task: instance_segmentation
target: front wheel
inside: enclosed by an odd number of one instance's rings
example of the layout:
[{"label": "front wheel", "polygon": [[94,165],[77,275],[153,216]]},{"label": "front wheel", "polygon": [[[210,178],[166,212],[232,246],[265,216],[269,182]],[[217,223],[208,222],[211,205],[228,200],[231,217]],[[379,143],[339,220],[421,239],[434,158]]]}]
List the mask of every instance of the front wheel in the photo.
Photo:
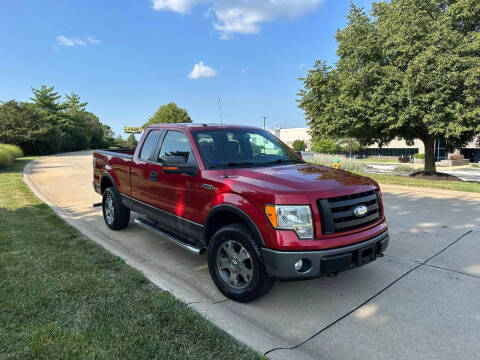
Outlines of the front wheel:
[{"label": "front wheel", "polygon": [[233,300],[240,302],[250,302],[266,294],[273,287],[274,279],[266,274],[264,263],[257,240],[247,227],[242,224],[233,224],[223,227],[214,234],[210,242],[208,258],[209,270],[212,278],[216,286],[224,295]]},{"label": "front wheel", "polygon": [[105,189],[103,196],[102,205],[103,214],[105,222],[109,228],[113,230],[117,230],[125,228],[128,224],[130,219],[130,210],[124,206],[120,199],[120,195],[117,189],[113,187]]}]

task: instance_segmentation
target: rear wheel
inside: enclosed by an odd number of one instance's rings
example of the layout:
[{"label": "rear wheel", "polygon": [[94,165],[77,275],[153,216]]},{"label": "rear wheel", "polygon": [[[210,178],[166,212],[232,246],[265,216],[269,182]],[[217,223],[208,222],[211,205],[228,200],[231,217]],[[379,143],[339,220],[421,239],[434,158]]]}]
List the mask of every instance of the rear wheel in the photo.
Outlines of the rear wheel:
[{"label": "rear wheel", "polygon": [[110,229],[115,230],[119,230],[124,228],[128,225],[130,218],[130,210],[124,206],[120,199],[120,195],[117,189],[113,187],[109,187],[104,191],[102,203],[103,214],[105,222]]},{"label": "rear wheel", "polygon": [[209,268],[211,276],[218,289],[226,296],[233,300],[240,302],[250,302],[262,296],[270,290],[275,280],[266,274],[264,263],[257,240],[247,227],[242,224],[234,224],[223,227],[214,234],[210,242],[208,258]]}]

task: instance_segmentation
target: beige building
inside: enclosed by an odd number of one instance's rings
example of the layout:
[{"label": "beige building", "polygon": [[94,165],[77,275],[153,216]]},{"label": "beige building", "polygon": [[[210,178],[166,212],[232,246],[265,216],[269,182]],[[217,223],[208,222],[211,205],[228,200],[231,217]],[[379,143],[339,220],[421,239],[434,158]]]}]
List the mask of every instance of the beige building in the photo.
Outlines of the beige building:
[{"label": "beige building", "polygon": [[[425,153],[425,148],[423,142],[418,139],[414,141],[413,145],[407,145],[406,141],[401,139],[394,139],[388,144],[380,147],[376,144],[368,146],[360,155],[369,157],[373,156],[392,157],[397,157],[403,155],[408,155],[412,156],[417,153]],[[282,129],[277,127],[271,132],[281,139],[282,141],[291,146],[296,139],[303,140],[307,145],[307,149],[310,149],[312,142],[309,132],[309,128],[305,127],[301,128],[288,128]],[[480,161],[480,147],[478,137],[461,149],[458,149],[454,152],[462,155],[466,158],[476,162]],[[447,159],[449,154],[445,147],[446,143],[445,140],[440,140],[436,142],[435,149],[437,161]]]},{"label": "beige building", "polygon": [[308,132],[309,128],[306,127],[302,128],[287,128],[283,129],[277,127],[272,133],[279,138],[288,145],[292,147],[294,140],[303,140],[306,144],[308,150],[311,146],[311,137]]}]

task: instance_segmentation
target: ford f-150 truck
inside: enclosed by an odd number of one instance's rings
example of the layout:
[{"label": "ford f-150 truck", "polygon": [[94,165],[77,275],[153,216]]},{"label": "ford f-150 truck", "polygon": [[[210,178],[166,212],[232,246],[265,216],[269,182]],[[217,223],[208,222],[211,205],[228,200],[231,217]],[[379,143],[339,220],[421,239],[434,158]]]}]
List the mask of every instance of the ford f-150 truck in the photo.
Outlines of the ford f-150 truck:
[{"label": "ford f-150 truck", "polygon": [[131,210],[137,213],[135,224],[167,239],[195,254],[208,250],[208,266],[213,281],[223,294],[236,301],[249,302],[266,293],[276,280],[300,280],[333,274],[367,264],[383,254],[389,241],[380,188],[374,180],[347,172],[304,162],[295,152],[268,131],[252,127],[208,124],[163,124],[147,127],[135,151],[116,151],[96,150],[93,156],[94,188],[103,198],[102,204],[104,220],[111,230],[124,229],[129,223]]}]

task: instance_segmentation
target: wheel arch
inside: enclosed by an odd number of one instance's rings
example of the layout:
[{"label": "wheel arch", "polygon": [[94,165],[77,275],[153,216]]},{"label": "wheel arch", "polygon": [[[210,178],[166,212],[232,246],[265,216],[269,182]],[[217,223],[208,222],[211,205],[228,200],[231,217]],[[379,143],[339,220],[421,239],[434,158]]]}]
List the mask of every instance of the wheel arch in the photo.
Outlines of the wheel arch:
[{"label": "wheel arch", "polygon": [[207,246],[214,233],[223,226],[239,222],[245,224],[252,232],[260,242],[259,246],[264,246],[265,243],[259,229],[255,223],[247,213],[241,209],[235,206],[227,204],[221,204],[212,208],[208,214],[205,223],[205,243]]},{"label": "wheel arch", "polygon": [[112,176],[108,172],[104,172],[101,177],[100,186],[101,184],[101,194],[103,194],[106,188],[111,187],[116,187],[116,183]]}]

